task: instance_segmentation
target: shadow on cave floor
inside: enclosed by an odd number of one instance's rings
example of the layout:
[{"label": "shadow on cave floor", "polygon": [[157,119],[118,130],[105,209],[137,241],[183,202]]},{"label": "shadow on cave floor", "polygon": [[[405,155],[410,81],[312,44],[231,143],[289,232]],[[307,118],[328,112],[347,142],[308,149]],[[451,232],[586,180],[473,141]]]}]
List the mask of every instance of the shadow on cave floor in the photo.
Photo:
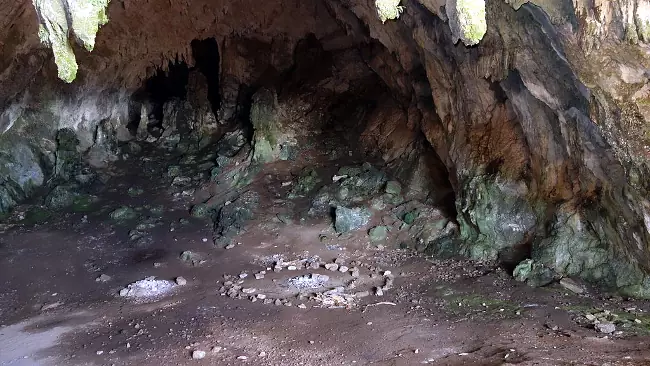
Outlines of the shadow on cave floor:
[{"label": "shadow on cave floor", "polygon": [[[382,174],[353,153],[332,160],[326,149],[302,153],[298,159],[248,168],[246,148],[220,167],[214,167],[216,146],[194,153],[171,153],[146,147],[138,154],[107,169],[105,179],[91,188],[98,198],[63,213],[40,212],[35,205],[20,206],[4,228],[0,243],[3,290],[0,299],[0,365],[169,365],[173,364],[336,365],[368,364],[385,365],[500,365],[506,363],[546,365],[575,364],[631,364],[650,356],[645,338],[638,336],[642,326],[609,339],[576,323],[577,314],[607,309],[624,316],[624,309],[644,305],[595,295],[577,296],[557,287],[532,289],[513,281],[509,275],[493,265],[455,259],[442,260],[425,257],[410,249],[399,249],[402,221],[391,217],[391,205],[378,206],[365,228],[384,226],[389,230],[376,243],[369,239],[366,229],[337,234],[327,213],[309,214],[318,195],[325,193],[341,167],[349,166],[347,174]],[[170,282],[182,276],[188,283],[174,286],[167,293],[150,284],[139,297],[119,297],[126,285],[152,276]],[[218,197],[221,209],[197,211],[197,204],[209,197]],[[192,360],[193,351],[206,351],[204,361]],[[336,142],[321,141],[324,147]]]}]

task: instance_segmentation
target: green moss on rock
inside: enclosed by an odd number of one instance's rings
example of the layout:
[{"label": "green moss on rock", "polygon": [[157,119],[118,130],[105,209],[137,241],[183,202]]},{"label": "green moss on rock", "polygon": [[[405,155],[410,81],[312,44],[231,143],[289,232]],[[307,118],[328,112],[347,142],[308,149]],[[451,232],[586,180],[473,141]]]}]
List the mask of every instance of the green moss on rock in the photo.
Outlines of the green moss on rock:
[{"label": "green moss on rock", "polygon": [[94,48],[96,34],[100,26],[105,25],[108,21],[106,9],[110,0],[32,0],[39,18],[39,39],[53,50],[56,66],[57,64],[59,78],[69,83],[76,78],[78,67],[75,56],[69,41],[70,32],[74,35],[85,48],[90,51]]}]

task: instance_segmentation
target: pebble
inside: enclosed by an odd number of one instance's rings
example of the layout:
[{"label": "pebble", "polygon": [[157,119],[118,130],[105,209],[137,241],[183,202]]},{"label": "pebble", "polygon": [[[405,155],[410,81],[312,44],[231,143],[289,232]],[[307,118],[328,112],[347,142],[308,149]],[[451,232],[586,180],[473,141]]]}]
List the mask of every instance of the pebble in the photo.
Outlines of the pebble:
[{"label": "pebble", "polygon": [[565,277],[564,277],[559,282],[561,286],[570,291],[577,294],[582,294],[586,292],[585,288],[575,281],[569,278]]},{"label": "pebble", "polygon": [[294,265],[291,265],[286,268],[290,271],[296,271],[297,269],[298,268]]},{"label": "pebble", "polygon": [[319,262],[315,261],[308,263],[309,268],[314,269],[319,269],[321,265]]},{"label": "pebble", "polygon": [[265,357],[267,355],[266,352],[262,351],[263,352],[260,352],[258,356],[261,357]]},{"label": "pebble", "polygon": [[199,350],[196,350],[192,352],[192,358],[197,360],[205,358],[207,352]]},{"label": "pebble", "polygon": [[226,249],[231,249],[235,247],[236,246],[232,243],[228,244],[225,248]]},{"label": "pebble", "polygon": [[348,272],[349,268],[346,266],[340,266],[339,269],[339,271],[343,273]]},{"label": "pebble", "polygon": [[353,267],[351,270],[351,276],[356,278],[360,276],[360,271],[358,267]]},{"label": "pebble", "polygon": [[334,260],[334,263],[341,265],[345,262],[344,261],[342,258],[338,257]]},{"label": "pebble", "polygon": [[211,351],[212,353],[216,353],[220,352],[223,348],[219,346],[216,346],[212,347]]},{"label": "pebble", "polygon": [[96,277],[96,282],[107,282],[111,280],[111,277],[105,274],[101,274],[97,279]]},{"label": "pebble", "polygon": [[339,265],[335,263],[328,263],[326,264],[325,265],[325,269],[329,270],[330,271],[337,271],[339,269]]},{"label": "pebble", "polygon": [[180,286],[183,286],[187,284],[187,280],[183,277],[177,277],[175,280],[176,284]]},{"label": "pebble", "polygon": [[302,309],[306,309],[307,307],[306,305],[301,303],[302,304],[297,305],[298,308]]},{"label": "pebble", "polygon": [[276,299],[274,302],[275,305],[278,306],[282,305],[282,301],[280,299]]},{"label": "pebble", "polygon": [[265,278],[265,274],[261,272],[255,274],[255,278],[256,280],[260,280]]},{"label": "pebble", "polygon": [[242,292],[246,294],[251,294],[257,291],[256,290],[255,288],[245,288],[241,290],[243,291]]},{"label": "pebble", "polygon": [[246,360],[249,358],[246,356],[238,356],[237,359],[240,360]]},{"label": "pebble", "polygon": [[209,240],[206,238],[202,238],[203,243],[204,242],[207,242]]},{"label": "pebble", "polygon": [[261,300],[264,300],[268,297],[264,294],[257,294],[256,297]]},{"label": "pebble", "polygon": [[240,279],[244,279],[249,276],[248,275],[248,274],[244,272],[243,271],[240,275],[239,273],[239,277]]}]

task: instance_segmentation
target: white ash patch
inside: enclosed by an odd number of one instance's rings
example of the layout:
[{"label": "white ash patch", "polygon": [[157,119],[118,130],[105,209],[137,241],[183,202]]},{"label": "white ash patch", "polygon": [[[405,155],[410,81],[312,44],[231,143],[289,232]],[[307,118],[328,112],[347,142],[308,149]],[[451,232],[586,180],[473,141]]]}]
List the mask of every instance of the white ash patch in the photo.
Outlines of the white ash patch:
[{"label": "white ash patch", "polygon": [[326,286],[330,279],[328,275],[314,274],[309,274],[293,277],[287,280],[287,286],[300,290],[315,289],[322,288]]},{"label": "white ash patch", "polygon": [[158,299],[164,296],[173,290],[177,286],[174,282],[166,280],[157,280],[154,275],[130,284],[119,292],[120,297],[124,297],[142,301],[150,301]]}]

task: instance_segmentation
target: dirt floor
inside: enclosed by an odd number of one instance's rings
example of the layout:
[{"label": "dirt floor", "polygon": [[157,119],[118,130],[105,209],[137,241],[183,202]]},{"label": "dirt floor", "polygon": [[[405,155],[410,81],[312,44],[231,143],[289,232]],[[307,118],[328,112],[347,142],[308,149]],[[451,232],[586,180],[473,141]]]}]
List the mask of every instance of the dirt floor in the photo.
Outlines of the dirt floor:
[{"label": "dirt floor", "polygon": [[[191,217],[188,209],[196,198],[229,193],[210,183],[196,161],[182,161],[182,155],[147,153],[116,165],[89,190],[100,200],[56,215],[31,203],[20,207],[3,223],[0,244],[0,365],[392,365],[645,365],[650,363],[650,304],[603,294],[591,288],[579,295],[557,284],[535,289],[514,281],[509,273],[490,263],[477,263],[460,259],[438,260],[402,248],[391,235],[382,246],[369,243],[366,229],[340,235],[334,231],[330,216],[303,216],[307,199],[286,199],[297,167],[291,164],[268,164],[246,190],[259,199],[252,218],[227,248],[216,245],[212,221]],[[171,164],[178,164],[193,181],[179,187],[167,173]],[[109,217],[114,210],[125,205],[136,209],[137,218],[116,221]],[[163,282],[148,281],[140,296],[128,296],[128,285],[152,276]],[[617,329],[612,333],[600,331],[594,324],[611,321]],[[328,175],[337,170],[334,163],[322,168]],[[371,224],[384,220],[383,215],[374,215]]]}]

